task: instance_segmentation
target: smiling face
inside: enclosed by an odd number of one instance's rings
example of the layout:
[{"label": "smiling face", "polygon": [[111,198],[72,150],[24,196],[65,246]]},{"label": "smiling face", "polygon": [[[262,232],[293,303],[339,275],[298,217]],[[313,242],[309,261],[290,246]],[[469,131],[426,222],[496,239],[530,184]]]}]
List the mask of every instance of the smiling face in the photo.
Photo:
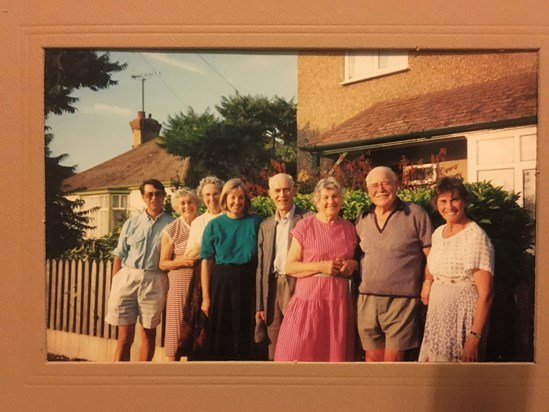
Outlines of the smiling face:
[{"label": "smiling face", "polygon": [[386,170],[382,168],[378,169],[373,169],[368,176],[367,183],[367,190],[369,196],[376,207],[385,210],[390,210],[396,203],[397,198],[396,194],[397,190],[397,186],[393,176]]},{"label": "smiling face", "polygon": [[342,200],[340,193],[337,189],[321,189],[319,199],[315,205],[319,213],[323,215],[328,219],[332,219],[337,217],[341,208]]},{"label": "smiling face", "polygon": [[206,206],[208,211],[212,214],[218,214],[221,210],[219,202],[220,195],[220,191],[216,185],[212,183],[204,185],[201,194],[202,200]]},{"label": "smiling face", "polygon": [[245,199],[245,195],[243,189],[237,188],[229,192],[226,199],[227,214],[231,217],[236,218],[242,217],[244,215]]},{"label": "smiling face", "polygon": [[272,199],[279,214],[283,215],[290,211],[293,205],[293,197],[295,191],[291,181],[286,177],[282,175],[278,175],[273,178],[270,182],[269,195],[271,199]]},{"label": "smiling face", "polygon": [[142,198],[147,208],[147,213],[152,216],[158,215],[162,210],[163,205],[165,196],[164,192],[156,188],[150,184],[146,184],[143,189],[143,193]]},{"label": "smiling face", "polygon": [[177,201],[176,207],[182,217],[188,222],[192,221],[196,217],[198,205],[197,204],[194,197],[190,195],[185,195],[180,197]]},{"label": "smiling face", "polygon": [[465,213],[465,209],[467,205],[465,201],[455,192],[446,192],[438,195],[436,205],[437,205],[437,209],[440,214],[445,220],[448,224],[456,224],[463,223],[467,218]]}]

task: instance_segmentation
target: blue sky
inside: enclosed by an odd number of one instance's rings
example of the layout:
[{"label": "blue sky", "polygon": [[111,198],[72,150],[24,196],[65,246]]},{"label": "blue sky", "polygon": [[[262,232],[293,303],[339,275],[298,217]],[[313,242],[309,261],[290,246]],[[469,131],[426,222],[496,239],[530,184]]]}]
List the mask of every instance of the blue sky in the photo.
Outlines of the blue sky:
[{"label": "blue sky", "polygon": [[111,52],[111,61],[128,62],[128,69],[113,75],[119,84],[108,89],[95,92],[85,89],[75,91],[72,95],[81,99],[76,105],[78,111],[74,114],[50,115],[47,121],[55,137],[50,147],[53,155],[68,154],[65,165],[77,165],[77,171],[83,171],[126,151],[131,149],[131,131],[129,123],[142,108],[142,80],[131,76],[161,72],[147,77],[144,83],[145,111],[162,124],[166,123],[169,115],[174,115],[192,106],[199,113],[209,108],[213,112],[221,97],[233,95],[236,89],[242,94],[262,95],[270,97],[275,95],[297,101],[297,59],[295,53],[239,52],[203,52],[199,51],[179,52],[154,52],[137,51],[133,52]]}]

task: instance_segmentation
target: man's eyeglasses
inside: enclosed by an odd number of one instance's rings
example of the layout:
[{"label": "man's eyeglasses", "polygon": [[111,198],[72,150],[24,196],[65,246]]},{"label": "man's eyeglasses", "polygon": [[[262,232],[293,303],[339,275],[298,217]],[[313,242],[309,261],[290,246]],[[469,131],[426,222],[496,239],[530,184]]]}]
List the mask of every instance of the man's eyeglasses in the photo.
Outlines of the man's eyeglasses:
[{"label": "man's eyeglasses", "polygon": [[143,196],[148,199],[152,199],[153,197],[160,198],[164,197],[166,195],[161,191],[156,191],[152,192],[145,192]]},{"label": "man's eyeglasses", "polygon": [[379,183],[374,183],[366,187],[370,190],[375,192],[382,188],[386,190],[392,187],[393,183],[394,182],[388,181],[384,181]]}]

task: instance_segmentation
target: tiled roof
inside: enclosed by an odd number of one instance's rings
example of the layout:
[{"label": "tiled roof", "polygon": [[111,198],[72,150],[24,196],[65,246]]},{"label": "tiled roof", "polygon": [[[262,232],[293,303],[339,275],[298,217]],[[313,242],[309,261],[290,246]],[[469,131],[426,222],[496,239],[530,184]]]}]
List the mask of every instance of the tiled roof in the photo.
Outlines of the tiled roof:
[{"label": "tiled roof", "polygon": [[322,134],[309,142],[309,146],[320,146],[355,141],[417,133],[433,130],[459,127],[537,116],[537,73],[529,73],[505,78],[494,81],[475,84],[449,90],[439,91],[410,98],[378,103]]},{"label": "tiled roof", "polygon": [[116,157],[66,179],[63,183],[73,189],[83,188],[87,191],[107,189],[138,187],[144,179],[154,178],[167,183],[173,178],[185,178],[190,160],[169,154],[158,145],[159,138],[155,138],[132,149]]}]

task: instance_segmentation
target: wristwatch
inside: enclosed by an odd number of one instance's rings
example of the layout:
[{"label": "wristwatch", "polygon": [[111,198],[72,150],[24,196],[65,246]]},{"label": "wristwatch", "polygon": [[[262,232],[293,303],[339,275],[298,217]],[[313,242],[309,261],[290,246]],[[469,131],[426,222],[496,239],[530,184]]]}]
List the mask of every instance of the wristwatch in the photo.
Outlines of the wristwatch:
[{"label": "wristwatch", "polygon": [[480,333],[475,332],[471,330],[469,333],[471,335],[475,337],[480,340],[482,336],[482,334]]}]

